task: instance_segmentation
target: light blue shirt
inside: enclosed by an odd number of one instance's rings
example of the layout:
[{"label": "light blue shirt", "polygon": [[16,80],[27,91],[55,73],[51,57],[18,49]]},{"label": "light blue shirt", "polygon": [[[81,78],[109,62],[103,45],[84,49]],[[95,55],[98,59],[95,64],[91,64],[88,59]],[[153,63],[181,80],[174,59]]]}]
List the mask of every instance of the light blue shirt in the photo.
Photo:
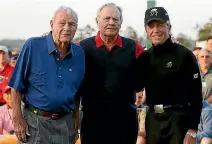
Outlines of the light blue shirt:
[{"label": "light blue shirt", "polygon": [[197,143],[199,144],[202,138],[206,137],[208,138],[212,138],[212,106],[207,103],[206,101],[203,101],[203,104],[201,116],[200,123],[198,127],[197,139]]}]

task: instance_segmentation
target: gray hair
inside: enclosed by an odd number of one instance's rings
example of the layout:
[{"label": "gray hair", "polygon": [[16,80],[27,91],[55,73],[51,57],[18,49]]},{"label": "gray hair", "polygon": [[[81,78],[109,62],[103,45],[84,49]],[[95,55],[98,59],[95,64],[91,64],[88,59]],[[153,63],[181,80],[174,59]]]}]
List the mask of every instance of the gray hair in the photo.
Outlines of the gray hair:
[{"label": "gray hair", "polygon": [[109,6],[110,7],[116,7],[118,10],[120,14],[120,18],[121,24],[123,22],[123,18],[122,11],[121,7],[120,7],[113,3],[107,3],[103,5],[98,9],[96,18],[96,22],[98,22],[98,20],[101,14],[102,9]]},{"label": "gray hair", "polygon": [[72,8],[65,6],[60,6],[55,12],[53,16],[52,21],[54,19],[56,14],[60,11],[65,11],[70,15],[74,16],[77,24],[78,22],[78,18],[77,14]]},{"label": "gray hair", "polygon": [[211,57],[212,55],[211,51],[206,48],[202,48],[199,52],[198,56],[200,53],[208,53]]},{"label": "gray hair", "polygon": [[170,31],[170,36],[172,43],[176,43],[177,44],[182,45],[174,36]]}]

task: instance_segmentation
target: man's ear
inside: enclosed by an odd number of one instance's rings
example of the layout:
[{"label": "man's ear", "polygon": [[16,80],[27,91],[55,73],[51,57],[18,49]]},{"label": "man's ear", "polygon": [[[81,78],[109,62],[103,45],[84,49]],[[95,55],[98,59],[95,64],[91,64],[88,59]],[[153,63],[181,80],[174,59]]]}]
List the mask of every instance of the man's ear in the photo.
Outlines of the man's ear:
[{"label": "man's ear", "polygon": [[147,25],[144,25],[145,30],[147,33]]},{"label": "man's ear", "polygon": [[53,27],[53,20],[50,21],[51,31]]},{"label": "man's ear", "polygon": [[95,20],[96,22],[98,29],[99,27],[99,22],[97,16]]},{"label": "man's ear", "polygon": [[199,61],[199,55],[197,55],[197,61]]},{"label": "man's ear", "polygon": [[98,21],[97,16],[95,20],[97,25],[98,25]]},{"label": "man's ear", "polygon": [[170,24],[169,26],[168,24],[169,34],[171,34],[171,30],[172,26]]}]

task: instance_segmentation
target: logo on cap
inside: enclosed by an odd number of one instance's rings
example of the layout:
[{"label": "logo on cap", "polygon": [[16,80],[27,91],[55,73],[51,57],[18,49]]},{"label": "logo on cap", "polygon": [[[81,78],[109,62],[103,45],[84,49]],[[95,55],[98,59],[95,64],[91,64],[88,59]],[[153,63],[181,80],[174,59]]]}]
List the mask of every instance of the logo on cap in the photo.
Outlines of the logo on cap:
[{"label": "logo on cap", "polygon": [[158,13],[157,9],[152,9],[150,12],[150,16],[155,16],[153,15],[157,16]]},{"label": "logo on cap", "polygon": [[172,66],[172,62],[171,61],[166,64],[166,68],[171,68]]}]

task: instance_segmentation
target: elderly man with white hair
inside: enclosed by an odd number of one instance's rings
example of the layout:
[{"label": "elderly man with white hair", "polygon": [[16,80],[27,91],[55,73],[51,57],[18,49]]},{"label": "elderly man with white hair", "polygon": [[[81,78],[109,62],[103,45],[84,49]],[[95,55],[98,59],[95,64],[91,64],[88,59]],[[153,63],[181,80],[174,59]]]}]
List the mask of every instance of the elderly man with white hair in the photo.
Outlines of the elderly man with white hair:
[{"label": "elderly man with white hair", "polygon": [[83,116],[80,135],[82,144],[135,144],[137,139],[138,127],[135,100],[135,92],[142,90],[138,84],[136,72],[136,59],[144,50],[139,43],[127,38],[119,36],[119,32],[123,19],[121,8],[112,3],[107,3],[100,7],[97,13],[96,21],[99,31],[96,36],[84,40],[80,42],[80,46],[84,49],[86,57],[86,69],[85,78],[79,93],[82,95],[82,110],[84,114]]},{"label": "elderly man with white hair", "polygon": [[[48,144],[52,143],[57,144],[71,144],[75,143],[78,126],[78,120],[79,100],[74,97],[79,87],[84,76],[85,65],[84,52],[80,46],[70,42],[74,37],[78,24],[77,14],[69,7],[63,6],[57,9],[50,23],[52,32],[50,32],[47,36],[30,38],[25,44],[19,56],[17,63],[8,86],[12,87],[12,97],[11,99],[13,107],[13,121],[15,134],[20,141],[29,144]],[[25,104],[24,113],[21,112],[21,101],[22,97]]]}]

